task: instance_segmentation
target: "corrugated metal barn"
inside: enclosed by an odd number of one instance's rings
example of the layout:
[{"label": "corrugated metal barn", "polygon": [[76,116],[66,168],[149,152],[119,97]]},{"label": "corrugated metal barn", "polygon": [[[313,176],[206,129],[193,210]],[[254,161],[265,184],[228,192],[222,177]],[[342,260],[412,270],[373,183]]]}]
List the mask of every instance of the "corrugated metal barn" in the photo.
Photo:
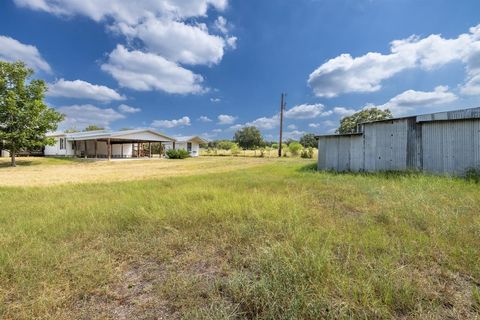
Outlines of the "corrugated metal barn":
[{"label": "corrugated metal barn", "polygon": [[365,171],[369,172],[395,170],[418,170],[441,174],[462,175],[471,168],[480,169],[480,108],[469,109],[437,113],[365,123],[359,126],[359,132],[351,134],[339,134],[318,136],[318,170],[353,171]]}]

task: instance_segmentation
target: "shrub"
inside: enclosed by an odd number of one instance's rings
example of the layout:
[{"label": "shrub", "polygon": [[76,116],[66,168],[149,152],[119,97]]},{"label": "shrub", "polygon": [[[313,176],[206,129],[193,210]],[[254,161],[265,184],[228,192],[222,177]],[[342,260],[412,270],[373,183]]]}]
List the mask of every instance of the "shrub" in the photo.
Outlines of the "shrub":
[{"label": "shrub", "polygon": [[314,155],[314,152],[312,147],[308,147],[310,148],[303,149],[301,152],[301,157],[304,158],[312,159]]},{"label": "shrub", "polygon": [[166,151],[166,155],[167,155],[169,159],[184,159],[190,157],[190,155],[188,151],[181,149],[170,149]]},{"label": "shrub", "polygon": [[232,144],[230,148],[231,154],[234,155],[238,155],[240,153],[240,149],[237,143],[232,143]]},{"label": "shrub", "polygon": [[300,143],[296,142],[293,142],[289,144],[288,148],[292,155],[293,156],[297,156],[299,153],[303,148],[303,147]]},{"label": "shrub", "polygon": [[466,171],[465,176],[466,180],[475,182],[476,183],[480,183],[480,169],[475,168],[471,168]]}]

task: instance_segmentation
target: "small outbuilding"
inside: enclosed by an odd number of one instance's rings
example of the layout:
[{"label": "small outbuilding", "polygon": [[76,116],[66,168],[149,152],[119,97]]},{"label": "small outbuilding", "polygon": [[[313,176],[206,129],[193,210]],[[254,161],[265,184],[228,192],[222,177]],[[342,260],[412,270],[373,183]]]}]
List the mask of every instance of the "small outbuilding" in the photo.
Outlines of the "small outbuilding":
[{"label": "small outbuilding", "polygon": [[174,142],[175,139],[152,130],[146,129],[140,129],[138,130],[110,131],[105,130],[71,133],[59,133],[47,135],[55,139],[55,144],[52,146],[46,146],[44,152],[45,156],[65,156],[89,158],[104,158],[108,159],[115,158],[152,157],[152,144],[156,143],[161,144],[168,142]]},{"label": "small outbuilding", "polygon": [[468,169],[480,170],[480,108],[467,109],[391,119],[365,123],[359,125],[358,132],[349,134],[318,135],[318,170],[353,171],[364,171],[368,172],[398,170],[416,170],[441,174],[464,175]]},{"label": "small outbuilding", "polygon": [[199,136],[185,136],[183,137],[175,137],[175,141],[163,143],[165,150],[174,149],[180,149],[185,150],[189,152],[191,157],[198,157],[200,154],[200,145],[207,143],[209,142]]}]

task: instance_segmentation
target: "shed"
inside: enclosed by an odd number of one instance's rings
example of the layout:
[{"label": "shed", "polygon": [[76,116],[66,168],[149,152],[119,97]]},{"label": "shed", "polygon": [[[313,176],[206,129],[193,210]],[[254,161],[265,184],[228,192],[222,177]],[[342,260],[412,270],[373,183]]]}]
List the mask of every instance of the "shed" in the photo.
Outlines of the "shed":
[{"label": "shed", "polygon": [[480,169],[480,108],[468,109],[391,119],[360,124],[358,133],[343,135],[327,135],[317,136],[319,149],[318,158],[318,170],[355,171],[365,171],[369,172],[395,170],[417,170],[442,174],[463,175],[468,169]]}]

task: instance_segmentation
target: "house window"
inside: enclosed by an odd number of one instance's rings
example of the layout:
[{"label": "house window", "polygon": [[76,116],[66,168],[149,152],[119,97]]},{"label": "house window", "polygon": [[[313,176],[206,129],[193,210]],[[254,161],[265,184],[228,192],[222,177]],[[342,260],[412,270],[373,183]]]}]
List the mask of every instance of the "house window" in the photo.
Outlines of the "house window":
[{"label": "house window", "polygon": [[64,150],[65,149],[65,145],[64,140],[63,138],[60,138],[60,150]]},{"label": "house window", "polygon": [[190,152],[192,151],[192,143],[191,142],[187,142],[187,151]]}]

